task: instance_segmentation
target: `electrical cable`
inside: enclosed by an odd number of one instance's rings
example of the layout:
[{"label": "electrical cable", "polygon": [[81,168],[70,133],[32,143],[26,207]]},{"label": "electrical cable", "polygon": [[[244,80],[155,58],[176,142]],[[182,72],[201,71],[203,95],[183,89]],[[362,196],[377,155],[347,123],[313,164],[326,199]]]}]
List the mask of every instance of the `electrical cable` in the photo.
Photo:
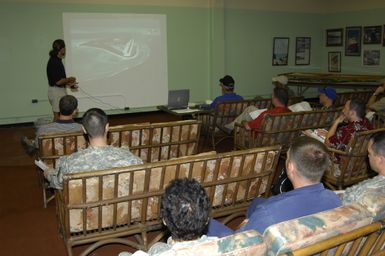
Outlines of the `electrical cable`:
[{"label": "electrical cable", "polygon": [[113,108],[114,109],[120,109],[125,110],[124,106],[123,108],[115,106],[109,103],[105,102],[102,100],[88,93],[83,89],[80,87],[77,88],[77,89],[87,96],[93,101],[97,103],[105,105]]}]

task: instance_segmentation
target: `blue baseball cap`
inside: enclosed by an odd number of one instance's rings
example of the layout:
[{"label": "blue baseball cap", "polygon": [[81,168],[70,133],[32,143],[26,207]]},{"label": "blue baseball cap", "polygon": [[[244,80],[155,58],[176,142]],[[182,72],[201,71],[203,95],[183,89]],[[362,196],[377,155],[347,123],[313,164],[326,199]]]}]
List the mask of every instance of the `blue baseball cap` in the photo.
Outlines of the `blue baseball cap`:
[{"label": "blue baseball cap", "polygon": [[319,92],[324,94],[329,98],[334,101],[336,100],[337,94],[335,89],[331,87],[326,87],[322,88],[319,88]]}]

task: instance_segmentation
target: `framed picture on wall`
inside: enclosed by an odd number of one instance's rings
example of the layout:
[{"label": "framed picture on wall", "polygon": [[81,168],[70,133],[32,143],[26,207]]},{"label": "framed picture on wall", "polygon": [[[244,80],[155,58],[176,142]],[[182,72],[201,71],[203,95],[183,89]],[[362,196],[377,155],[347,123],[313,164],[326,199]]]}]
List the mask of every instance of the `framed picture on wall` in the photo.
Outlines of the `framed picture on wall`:
[{"label": "framed picture on wall", "polygon": [[385,25],[383,25],[383,46],[385,46]]},{"label": "framed picture on wall", "polygon": [[296,46],[295,61],[295,65],[308,65],[310,64],[311,48],[311,38],[309,37],[297,37],[296,40]]},{"label": "framed picture on wall", "polygon": [[360,56],[361,54],[361,43],[362,31],[362,27],[358,26],[356,27],[347,27],[346,30],[345,49],[345,56]]},{"label": "framed picture on wall", "polygon": [[328,55],[328,71],[331,72],[341,72],[341,52],[329,52]]},{"label": "framed picture on wall", "polygon": [[326,45],[327,47],[334,46],[343,46],[343,28],[340,28],[336,29],[330,29],[326,30]]},{"label": "framed picture on wall", "polygon": [[363,43],[366,44],[381,44],[382,36],[382,27],[380,26],[365,26],[363,30]]},{"label": "framed picture on wall", "polygon": [[363,53],[363,65],[366,66],[379,66],[380,64],[380,50],[364,50]]},{"label": "framed picture on wall", "polygon": [[274,37],[273,42],[273,52],[272,65],[275,66],[281,66],[288,65],[288,61],[289,43],[289,38],[287,37]]}]

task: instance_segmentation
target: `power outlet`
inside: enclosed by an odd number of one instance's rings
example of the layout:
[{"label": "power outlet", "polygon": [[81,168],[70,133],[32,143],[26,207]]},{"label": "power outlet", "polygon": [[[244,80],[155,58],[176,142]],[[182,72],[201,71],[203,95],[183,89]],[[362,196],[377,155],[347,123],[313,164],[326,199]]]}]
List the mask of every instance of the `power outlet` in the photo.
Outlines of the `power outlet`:
[{"label": "power outlet", "polygon": [[35,104],[36,103],[38,103],[38,100],[36,99],[32,99],[32,101],[31,102]]}]

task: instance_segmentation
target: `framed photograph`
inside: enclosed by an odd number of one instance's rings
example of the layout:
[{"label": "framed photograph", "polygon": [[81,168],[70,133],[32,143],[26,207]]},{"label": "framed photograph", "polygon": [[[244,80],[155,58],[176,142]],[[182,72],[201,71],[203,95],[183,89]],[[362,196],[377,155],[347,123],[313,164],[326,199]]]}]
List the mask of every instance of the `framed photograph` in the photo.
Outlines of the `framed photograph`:
[{"label": "framed photograph", "polygon": [[365,26],[363,30],[363,43],[366,44],[381,44],[382,36],[382,27],[380,26]]},{"label": "framed photograph", "polygon": [[361,43],[362,31],[362,27],[357,26],[359,27],[347,27],[346,30],[345,49],[345,56],[360,56],[361,54]]},{"label": "framed photograph", "polygon": [[341,72],[341,52],[329,52],[328,55],[328,71],[331,72]]},{"label": "framed photograph", "polygon": [[364,50],[363,53],[363,65],[368,66],[379,66],[380,64],[380,50]]},{"label": "framed photograph", "polygon": [[326,30],[326,45],[327,47],[334,46],[343,46],[343,28],[338,28],[340,29],[330,29]]},{"label": "framed photograph", "polygon": [[383,25],[383,46],[385,46],[385,25]]},{"label": "framed photograph", "polygon": [[295,61],[295,65],[308,65],[310,64],[311,46],[311,37],[297,37],[296,40],[296,46]]},{"label": "framed photograph", "polygon": [[287,37],[274,37],[273,50],[272,66],[281,66],[288,65],[288,60],[289,42],[289,38]]}]

